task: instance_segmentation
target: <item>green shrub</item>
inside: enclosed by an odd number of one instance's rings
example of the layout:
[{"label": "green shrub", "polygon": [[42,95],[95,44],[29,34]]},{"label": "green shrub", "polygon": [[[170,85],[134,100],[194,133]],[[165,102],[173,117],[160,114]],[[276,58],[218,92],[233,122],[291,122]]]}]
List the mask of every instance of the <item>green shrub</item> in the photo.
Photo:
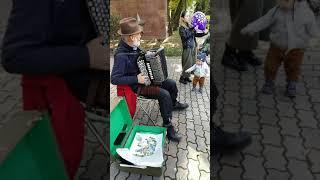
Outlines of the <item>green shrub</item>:
[{"label": "green shrub", "polygon": [[120,27],[119,24],[120,19],[121,21],[121,16],[117,14],[111,14],[110,21],[110,38],[111,40],[118,39],[119,37],[119,36],[117,32],[118,31]]}]

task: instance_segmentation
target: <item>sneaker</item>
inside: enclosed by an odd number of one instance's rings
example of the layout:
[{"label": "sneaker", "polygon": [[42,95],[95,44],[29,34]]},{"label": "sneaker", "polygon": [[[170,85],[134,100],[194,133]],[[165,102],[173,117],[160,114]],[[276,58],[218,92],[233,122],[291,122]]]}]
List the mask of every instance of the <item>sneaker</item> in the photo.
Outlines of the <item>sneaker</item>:
[{"label": "sneaker", "polygon": [[293,98],[296,96],[296,83],[293,81],[289,81],[287,85],[287,89],[286,93],[288,97]]},{"label": "sneaker", "polygon": [[173,107],[173,110],[183,110],[189,107],[190,106],[186,103],[181,103],[177,101]]},{"label": "sneaker", "polygon": [[223,57],[221,62],[223,66],[229,67],[238,71],[247,71],[248,69],[247,65],[245,61],[240,61],[238,57],[237,58],[237,54],[234,49],[230,48],[227,44],[224,52]]},{"label": "sneaker", "polygon": [[190,90],[192,91],[196,91],[196,87],[194,87]]},{"label": "sneaker", "polygon": [[275,87],[275,85],[273,81],[266,81],[264,85],[263,86],[261,92],[262,90],[262,93],[270,95],[273,94]]},{"label": "sneaker", "polygon": [[241,51],[243,52],[239,52],[239,58],[241,61],[245,61],[249,64],[253,66],[258,66],[262,65],[262,61],[251,51]]},{"label": "sneaker", "polygon": [[251,144],[252,140],[251,136],[249,133],[245,132],[232,133],[224,131],[221,128],[217,127],[213,127],[213,146],[215,151],[218,152],[222,152],[227,153],[236,151],[244,149],[246,147]]},{"label": "sneaker", "polygon": [[202,88],[199,88],[199,93],[203,94],[202,93]]}]

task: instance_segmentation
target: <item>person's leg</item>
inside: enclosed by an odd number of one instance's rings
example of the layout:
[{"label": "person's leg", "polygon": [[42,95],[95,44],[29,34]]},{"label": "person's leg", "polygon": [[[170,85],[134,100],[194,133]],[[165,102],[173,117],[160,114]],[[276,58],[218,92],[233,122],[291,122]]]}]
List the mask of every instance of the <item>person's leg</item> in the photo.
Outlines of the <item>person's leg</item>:
[{"label": "person's leg", "polygon": [[279,68],[281,65],[283,59],[283,55],[284,51],[271,45],[271,47],[270,47],[267,55],[265,64],[264,69],[265,79],[265,83],[262,89],[262,92],[266,94],[272,94],[274,90],[275,86],[274,82],[276,78],[277,72]]},{"label": "person's leg", "polygon": [[[234,20],[232,23],[232,27],[229,40],[228,39],[228,43],[230,46],[239,50],[252,50],[256,48],[258,44],[258,33],[254,36],[252,36],[242,35],[240,32],[243,28],[251,22],[252,22],[260,17],[262,9],[262,0],[254,0],[256,1],[248,0],[243,0],[239,1],[239,5],[240,6],[232,10],[235,10]],[[230,14],[232,14],[231,11]]]},{"label": "person's leg", "polygon": [[175,81],[171,79],[168,79],[163,82],[162,83],[161,88],[162,88],[168,91],[170,95],[172,104],[173,104],[174,106],[177,101],[178,93],[178,89]]},{"label": "person's leg", "polygon": [[295,49],[295,50],[290,51],[287,55],[285,59],[284,64],[285,69],[287,78],[287,95],[290,97],[295,97],[296,93],[296,82],[298,81],[300,73],[300,68],[303,60],[304,52],[304,51],[299,49]]},{"label": "person's leg", "polygon": [[239,71],[247,71],[247,63],[256,66],[262,64],[262,61],[257,58],[251,51],[256,48],[258,44],[258,39],[259,35],[257,34],[253,36],[243,35],[239,32],[247,25],[260,17],[263,9],[263,0],[258,0],[254,1],[248,0],[242,0],[240,1],[236,1],[230,4],[230,11],[232,22],[232,27],[231,31],[230,36],[226,45],[226,49],[224,57],[222,62],[224,66],[225,65],[235,69]]},{"label": "person's leg", "polygon": [[200,86],[199,91],[201,93],[202,93],[205,80],[205,77],[201,77],[199,80],[199,88]]},{"label": "person's leg", "polygon": [[198,76],[194,76],[193,81],[193,86],[192,91],[195,91],[196,90],[196,86],[199,81],[199,77]]},{"label": "person's leg", "polygon": [[171,97],[171,99],[173,106],[173,110],[182,110],[187,108],[188,106],[189,105],[185,103],[181,103],[177,101],[178,93],[178,89],[175,81],[171,79],[168,79],[162,83],[161,88],[162,88],[168,91]]},{"label": "person's leg", "polygon": [[231,21],[231,23],[232,25],[238,15],[240,8],[240,7],[242,0],[229,0],[229,9]]},{"label": "person's leg", "polygon": [[[141,87],[140,94],[141,95],[147,98],[156,99],[158,100],[160,108],[160,112],[163,119],[163,126],[167,128],[167,136],[169,140],[176,141],[178,141],[182,138],[177,135],[171,122],[172,117],[172,113],[173,107],[171,95],[168,90],[167,90],[163,88],[148,86],[143,86],[145,87]],[[156,92],[154,88],[158,88],[157,93],[150,93],[152,92]]]},{"label": "person's leg", "polygon": [[186,48],[188,49],[183,49],[182,58],[182,72],[179,82],[185,84],[187,84],[186,78],[189,78],[190,77],[190,73],[186,73],[185,71],[193,65],[195,61],[194,57],[194,53],[192,48]]}]

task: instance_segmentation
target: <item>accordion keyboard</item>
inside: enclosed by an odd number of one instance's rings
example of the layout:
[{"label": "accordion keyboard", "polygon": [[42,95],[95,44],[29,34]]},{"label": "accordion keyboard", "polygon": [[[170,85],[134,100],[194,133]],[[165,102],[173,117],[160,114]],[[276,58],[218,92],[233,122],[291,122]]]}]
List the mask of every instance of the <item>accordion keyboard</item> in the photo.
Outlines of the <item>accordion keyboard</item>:
[{"label": "accordion keyboard", "polygon": [[[140,70],[143,75],[148,77],[148,71],[143,59],[139,59],[137,62],[138,66]],[[151,83],[150,79],[148,78],[146,78],[145,86],[146,85],[150,85]]]}]

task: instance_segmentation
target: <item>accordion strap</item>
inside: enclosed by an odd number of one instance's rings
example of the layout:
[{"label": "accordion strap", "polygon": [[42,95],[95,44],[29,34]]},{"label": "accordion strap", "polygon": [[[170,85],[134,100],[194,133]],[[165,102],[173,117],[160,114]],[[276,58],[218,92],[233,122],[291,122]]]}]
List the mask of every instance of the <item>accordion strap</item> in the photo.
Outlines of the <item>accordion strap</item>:
[{"label": "accordion strap", "polygon": [[88,91],[87,100],[87,106],[91,106],[90,107],[94,106],[96,95],[98,89],[99,83],[99,81],[95,79],[92,79],[90,82]]},{"label": "accordion strap", "polygon": [[88,108],[103,108],[103,109],[107,108],[108,103],[107,102],[107,85],[105,80],[93,79],[89,81],[91,82],[90,83],[88,89],[88,93],[87,97],[86,102]]}]

